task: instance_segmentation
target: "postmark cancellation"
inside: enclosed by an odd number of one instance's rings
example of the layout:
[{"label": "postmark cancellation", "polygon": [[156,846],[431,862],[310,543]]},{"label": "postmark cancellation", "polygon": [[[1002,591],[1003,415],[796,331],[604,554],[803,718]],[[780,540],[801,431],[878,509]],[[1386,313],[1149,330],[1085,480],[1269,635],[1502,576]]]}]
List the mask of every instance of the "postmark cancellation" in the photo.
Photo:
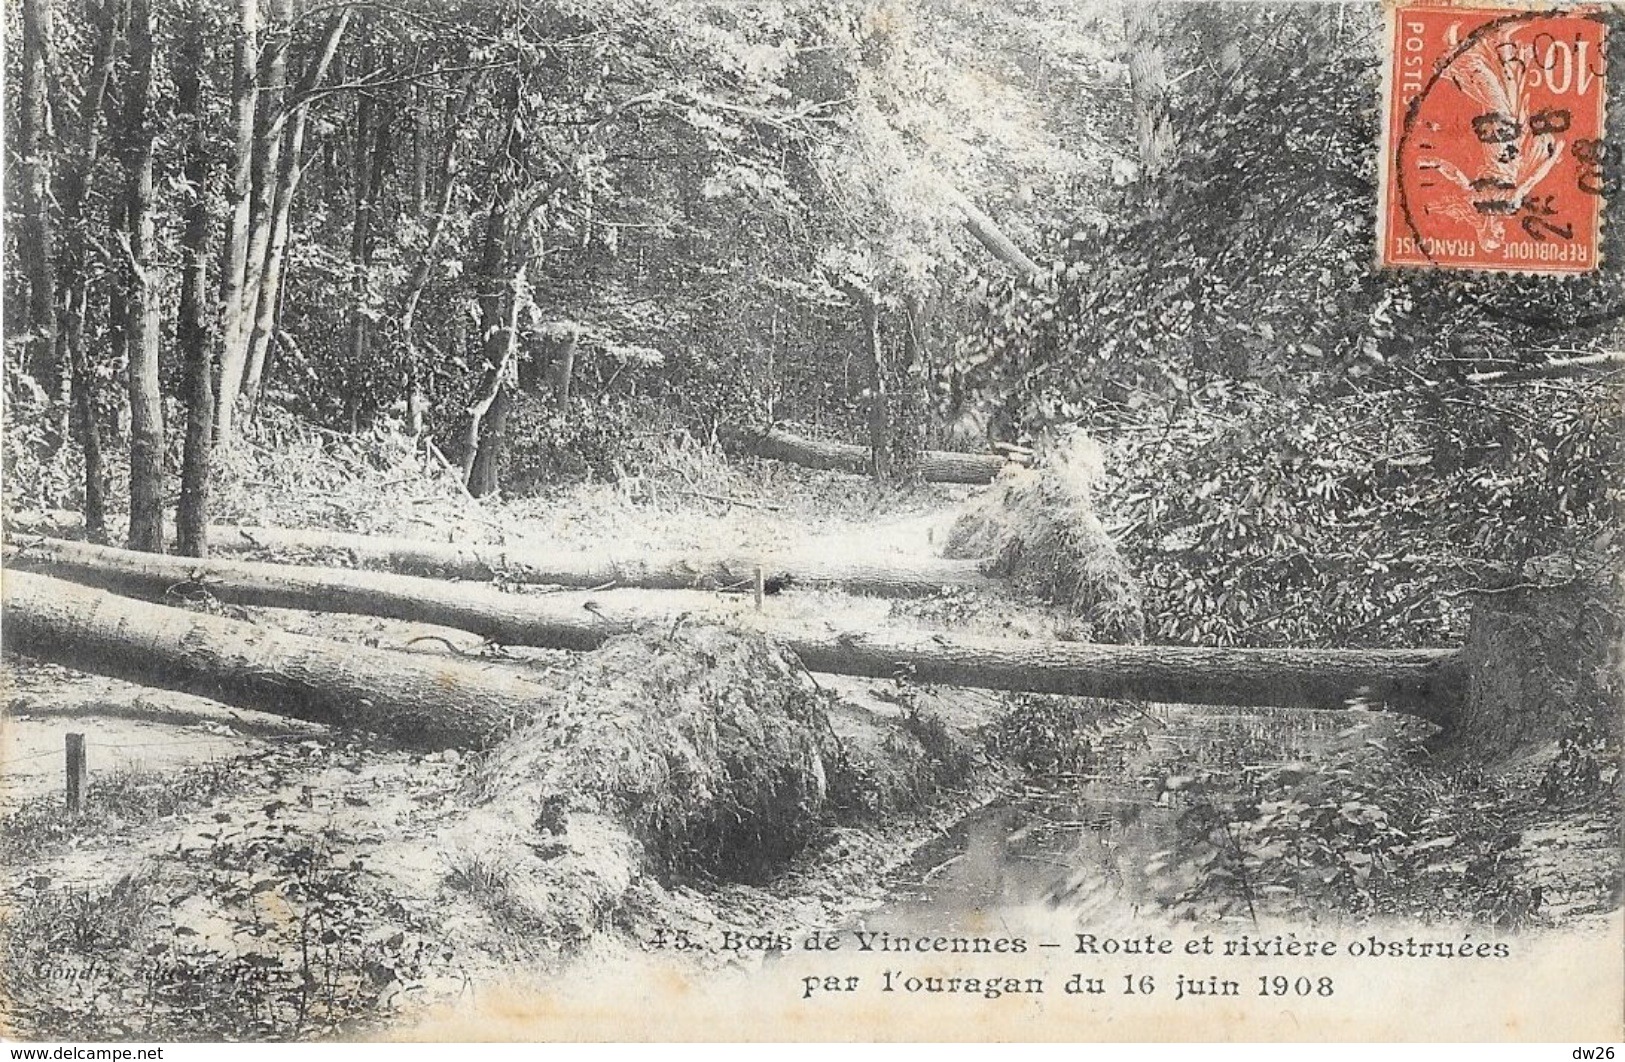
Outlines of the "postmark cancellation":
[{"label": "postmark cancellation", "polygon": [[1618,147],[1604,140],[1607,37],[1605,23],[1589,8],[1520,10],[1503,7],[1465,7],[1434,2],[1400,4],[1389,10],[1388,92],[1383,135],[1379,240],[1380,266],[1558,274],[1588,273],[1597,269],[1604,195],[1617,179]]}]

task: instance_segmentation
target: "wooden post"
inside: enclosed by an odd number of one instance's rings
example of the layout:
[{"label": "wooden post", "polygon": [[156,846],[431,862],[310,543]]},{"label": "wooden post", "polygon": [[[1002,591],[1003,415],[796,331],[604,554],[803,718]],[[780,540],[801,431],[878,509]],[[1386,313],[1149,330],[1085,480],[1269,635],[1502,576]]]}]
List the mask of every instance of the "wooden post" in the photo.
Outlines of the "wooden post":
[{"label": "wooden post", "polygon": [[66,766],[66,792],[67,808],[70,815],[77,817],[82,811],[83,795],[86,787],[87,771],[84,733],[66,733],[65,738]]},{"label": "wooden post", "polygon": [[764,570],[763,565],[757,564],[754,569],[754,576],[753,583],[755,608],[759,611],[763,608],[765,585]]}]

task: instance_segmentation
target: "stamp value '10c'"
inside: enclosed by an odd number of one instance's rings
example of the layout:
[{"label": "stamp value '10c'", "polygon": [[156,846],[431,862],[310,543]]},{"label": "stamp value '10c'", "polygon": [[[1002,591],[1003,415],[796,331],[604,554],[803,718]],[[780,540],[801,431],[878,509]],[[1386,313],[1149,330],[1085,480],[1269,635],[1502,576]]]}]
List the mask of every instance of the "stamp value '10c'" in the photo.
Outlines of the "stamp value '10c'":
[{"label": "stamp value '10c'", "polygon": [[1587,11],[1476,9],[1421,3],[1393,8],[1379,225],[1381,266],[1578,274],[1597,269],[1605,170],[1613,171],[1610,146],[1603,141],[1606,55],[1606,26]]}]

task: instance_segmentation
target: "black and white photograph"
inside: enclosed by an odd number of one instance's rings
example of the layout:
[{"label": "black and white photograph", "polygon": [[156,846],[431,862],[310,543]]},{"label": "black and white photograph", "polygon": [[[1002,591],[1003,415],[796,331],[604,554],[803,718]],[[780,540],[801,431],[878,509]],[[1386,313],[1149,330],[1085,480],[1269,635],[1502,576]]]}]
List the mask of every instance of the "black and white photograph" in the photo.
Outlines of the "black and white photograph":
[{"label": "black and white photograph", "polygon": [[1480,0],[10,0],[4,5],[3,600],[0,604],[0,1037],[39,1044],[384,1041],[1548,1041],[1600,1052],[1625,1038],[1621,748],[1625,726],[1625,7]]}]

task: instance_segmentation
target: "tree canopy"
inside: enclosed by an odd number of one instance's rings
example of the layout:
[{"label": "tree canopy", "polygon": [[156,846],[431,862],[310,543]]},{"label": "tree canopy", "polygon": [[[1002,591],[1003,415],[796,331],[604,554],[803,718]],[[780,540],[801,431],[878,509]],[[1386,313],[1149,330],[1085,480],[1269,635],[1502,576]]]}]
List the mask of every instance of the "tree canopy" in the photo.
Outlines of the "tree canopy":
[{"label": "tree canopy", "polygon": [[[1617,390],[1608,374],[1518,375],[1557,360],[1620,349],[1622,227],[1607,226],[1602,270],[1581,278],[1378,271],[1373,262],[1383,21],[1377,6],[1122,4],[1100,0],[861,1],[409,0],[387,4],[264,0],[25,0],[8,8],[6,350],[12,499],[82,506],[98,527],[106,497],[129,495],[151,549],[166,478],[183,469],[194,501],[214,454],[268,418],[294,416],[336,432],[399,431],[433,442],[477,492],[538,490],[567,477],[616,475],[641,434],[787,422],[809,433],[869,440],[881,475],[907,479],[921,446],[1029,442],[1076,427],[1107,445],[1113,527],[1152,591],[1152,638],[1248,643],[1412,643],[1460,634],[1459,592],[1538,555],[1604,551],[1618,496]],[[203,502],[179,517],[195,530],[208,513]]]}]

